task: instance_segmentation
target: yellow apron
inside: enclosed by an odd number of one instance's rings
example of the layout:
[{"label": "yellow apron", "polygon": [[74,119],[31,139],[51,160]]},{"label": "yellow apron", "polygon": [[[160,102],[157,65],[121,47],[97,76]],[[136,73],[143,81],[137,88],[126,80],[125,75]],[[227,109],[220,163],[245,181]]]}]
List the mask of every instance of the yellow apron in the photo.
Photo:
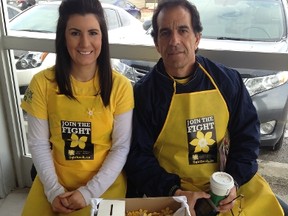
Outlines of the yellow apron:
[{"label": "yellow apron", "polygon": [[[179,94],[175,94],[175,87],[176,83],[174,83],[174,94],[172,98],[168,114],[164,125],[154,146],[154,154],[158,159],[161,166],[169,173],[175,173],[179,175],[181,179],[181,188],[184,190],[198,191],[202,190],[207,192],[209,189],[209,179],[213,172],[218,171],[220,167],[218,150],[220,142],[226,137],[229,114],[226,103],[213,79],[200,64],[202,70],[209,78],[215,87],[215,89],[198,92]],[[252,216],[282,216],[283,212],[269,186],[263,178],[256,174],[250,182],[242,186],[239,192],[246,196],[242,200],[241,206],[243,210],[241,215]],[[238,208],[237,203],[234,208],[234,215],[237,215]],[[230,213],[220,215],[232,215]]]},{"label": "yellow apron", "polygon": [[[50,141],[52,144],[52,153],[59,182],[69,191],[74,190],[84,185],[97,173],[106,157],[111,147],[111,136],[113,125],[113,114],[108,107],[104,107],[100,95],[94,96],[77,96],[77,101],[68,99],[66,96],[56,94],[53,92],[49,95],[48,106],[49,125],[51,136]],[[42,184],[37,177],[34,181],[24,208],[23,215],[31,216],[34,215],[58,215],[53,213],[44,193]],[[101,197],[104,198],[124,198],[126,191],[126,178],[122,172],[110,187]],[[88,205],[86,208],[68,215],[77,215],[81,216],[90,214],[90,207]],[[39,211],[39,214],[34,213]]]}]

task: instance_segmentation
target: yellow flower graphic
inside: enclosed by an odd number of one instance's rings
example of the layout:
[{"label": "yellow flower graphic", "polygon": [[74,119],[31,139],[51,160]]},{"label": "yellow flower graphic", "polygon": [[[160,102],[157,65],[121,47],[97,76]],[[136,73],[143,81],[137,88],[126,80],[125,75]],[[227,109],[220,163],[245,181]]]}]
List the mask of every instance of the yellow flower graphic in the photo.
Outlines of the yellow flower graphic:
[{"label": "yellow flower graphic", "polygon": [[87,115],[88,113],[89,118],[93,118],[94,116],[95,109],[93,108],[88,108]]},{"label": "yellow flower graphic", "polygon": [[80,137],[80,140],[79,137],[75,134],[73,133],[71,136],[71,143],[70,147],[75,147],[79,146],[79,148],[84,149],[86,144],[84,143],[87,141],[87,137],[85,136]]},{"label": "yellow flower graphic", "polygon": [[193,160],[199,160],[199,158],[197,154],[196,154],[192,156]]},{"label": "yellow flower graphic", "polygon": [[215,142],[215,140],[211,139],[212,135],[212,132],[208,132],[204,135],[201,131],[198,131],[196,137],[198,137],[194,139],[189,143],[194,146],[195,146],[195,150],[194,153],[201,152],[202,150],[205,154],[206,153],[209,151],[209,147],[207,146],[214,144]]},{"label": "yellow flower graphic", "polygon": [[68,155],[72,156],[75,155],[75,151],[73,150],[69,150],[68,153]]}]

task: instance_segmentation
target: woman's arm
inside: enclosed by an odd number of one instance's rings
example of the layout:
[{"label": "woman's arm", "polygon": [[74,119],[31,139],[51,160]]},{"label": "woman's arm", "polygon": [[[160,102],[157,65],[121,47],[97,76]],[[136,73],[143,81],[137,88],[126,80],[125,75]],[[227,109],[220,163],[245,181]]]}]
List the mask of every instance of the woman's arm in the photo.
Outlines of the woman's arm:
[{"label": "woman's arm", "polygon": [[127,112],[119,115],[114,116],[114,125],[112,135],[112,146],[98,173],[84,186],[78,189],[83,196],[85,200],[87,205],[90,204],[90,198],[95,197],[100,197],[113,183],[119,175],[122,170],[127,158],[128,153],[130,148],[131,137],[132,131],[132,119],[133,111],[131,110]]},{"label": "woman's arm", "polygon": [[32,155],[32,159],[37,171],[37,173],[44,187],[45,193],[49,202],[52,203],[55,198],[59,195],[65,192],[63,187],[58,181],[58,177],[56,173],[51,153],[49,138],[49,128],[48,121],[37,118],[32,116],[33,115],[28,114],[28,144],[30,151]]}]

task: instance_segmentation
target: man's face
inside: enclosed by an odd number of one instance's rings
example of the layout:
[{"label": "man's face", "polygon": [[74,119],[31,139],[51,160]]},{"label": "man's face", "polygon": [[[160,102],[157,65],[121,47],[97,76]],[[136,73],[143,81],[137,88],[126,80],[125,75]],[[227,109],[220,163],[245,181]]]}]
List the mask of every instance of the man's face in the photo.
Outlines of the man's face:
[{"label": "man's face", "polygon": [[200,39],[200,33],[195,35],[192,28],[191,17],[188,11],[182,7],[178,6],[173,8],[165,9],[160,12],[157,19],[158,29],[158,34],[156,46],[158,52],[161,54],[166,70],[171,76],[182,77],[189,75],[191,73],[193,66],[195,62],[195,52],[198,46]]}]

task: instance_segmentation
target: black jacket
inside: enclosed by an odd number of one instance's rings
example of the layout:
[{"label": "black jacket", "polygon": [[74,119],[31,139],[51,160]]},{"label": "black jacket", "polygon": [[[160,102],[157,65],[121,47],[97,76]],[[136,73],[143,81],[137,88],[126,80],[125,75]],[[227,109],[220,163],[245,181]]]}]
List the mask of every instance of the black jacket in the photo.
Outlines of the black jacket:
[{"label": "black jacket", "polygon": [[[138,196],[133,192],[137,191],[141,195],[144,193],[148,196],[166,196],[173,195],[174,189],[180,186],[180,179],[177,173],[167,173],[159,164],[153,153],[153,146],[157,139],[166,118],[173,93],[173,80],[169,77],[165,71],[162,59],[160,59],[151,72],[144,76],[140,81],[135,84],[134,88],[135,106],[133,120],[133,132],[131,148],[125,167],[128,179],[128,197]],[[256,110],[248,93],[238,72],[234,70],[213,62],[206,58],[197,55],[196,61],[201,64],[212,77],[226,101],[229,113],[228,129],[230,136],[231,144],[225,171],[232,175],[235,181],[240,185],[244,184],[251,179],[258,169],[257,159],[259,152],[260,139],[259,126],[259,122]],[[178,94],[210,89],[214,88],[211,82],[198,66],[195,72],[195,76],[186,85],[177,84],[176,93]]]}]

